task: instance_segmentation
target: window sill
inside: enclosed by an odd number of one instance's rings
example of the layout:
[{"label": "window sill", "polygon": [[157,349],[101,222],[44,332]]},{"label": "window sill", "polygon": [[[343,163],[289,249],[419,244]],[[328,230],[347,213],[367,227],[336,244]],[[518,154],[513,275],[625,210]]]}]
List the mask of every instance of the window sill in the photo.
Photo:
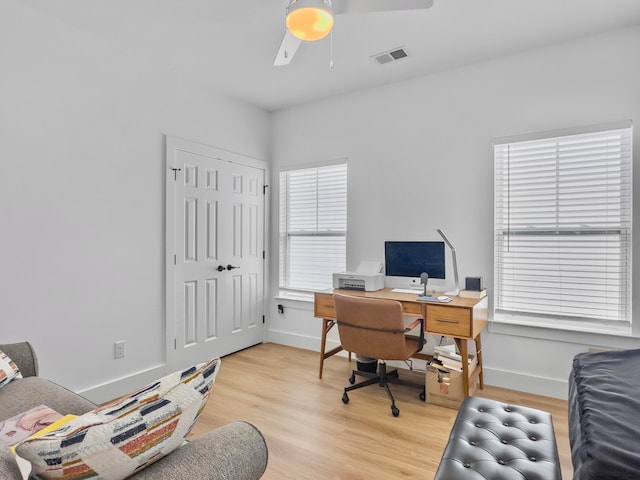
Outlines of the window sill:
[{"label": "window sill", "polygon": [[631,325],[622,327],[618,326],[609,326],[602,323],[597,325],[586,323],[581,324],[550,320],[544,323],[532,321],[525,318],[513,318],[495,317],[489,321],[488,330],[491,333],[549,340],[577,344],[581,344],[612,348],[637,348],[638,336],[633,334]]},{"label": "window sill", "polygon": [[314,292],[303,291],[279,290],[274,299],[278,300],[289,301],[293,301],[313,304],[314,300]]}]

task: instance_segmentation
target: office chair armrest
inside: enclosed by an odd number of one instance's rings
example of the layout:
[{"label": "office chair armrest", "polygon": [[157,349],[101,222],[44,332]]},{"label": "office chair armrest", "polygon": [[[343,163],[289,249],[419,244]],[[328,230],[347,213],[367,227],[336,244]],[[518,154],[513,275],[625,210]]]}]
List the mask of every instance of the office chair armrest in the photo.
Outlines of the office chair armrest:
[{"label": "office chair armrest", "polygon": [[423,319],[421,318],[417,318],[419,319],[414,320],[411,324],[405,327],[405,333],[410,331],[417,327],[418,325],[422,325],[423,323]]},{"label": "office chair armrest", "polygon": [[421,345],[424,345],[425,343],[424,323],[424,319],[420,318],[418,318],[405,328],[405,333],[410,331],[417,327],[419,324],[420,328],[420,337],[419,335]]}]

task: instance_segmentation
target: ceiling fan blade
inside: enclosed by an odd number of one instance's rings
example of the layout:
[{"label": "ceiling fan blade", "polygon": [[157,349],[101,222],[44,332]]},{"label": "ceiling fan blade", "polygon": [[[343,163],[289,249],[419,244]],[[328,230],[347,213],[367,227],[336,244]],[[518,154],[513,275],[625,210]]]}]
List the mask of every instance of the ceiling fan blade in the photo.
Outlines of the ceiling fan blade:
[{"label": "ceiling fan blade", "polygon": [[393,11],[420,9],[426,9],[432,7],[434,0],[334,0],[332,3],[333,14],[367,13],[370,12]]},{"label": "ceiling fan blade", "polygon": [[274,62],[273,66],[283,66],[288,65],[291,61],[302,41],[302,40],[292,35],[287,28]]}]

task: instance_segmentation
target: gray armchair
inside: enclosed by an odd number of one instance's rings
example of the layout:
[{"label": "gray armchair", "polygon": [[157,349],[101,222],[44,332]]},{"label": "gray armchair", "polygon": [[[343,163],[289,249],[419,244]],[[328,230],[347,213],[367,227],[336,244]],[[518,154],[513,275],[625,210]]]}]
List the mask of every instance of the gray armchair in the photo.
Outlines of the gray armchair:
[{"label": "gray armchair", "polygon": [[[268,458],[268,449],[264,438],[256,427],[246,422],[236,421],[214,430],[182,446],[130,478],[137,480],[239,480],[259,479],[266,469]],[[65,388],[38,376],[38,360],[32,345],[27,342],[17,343],[0,345],[0,350],[6,353],[18,366],[24,378],[15,379],[0,389],[0,422],[37,406],[44,404],[61,413],[81,415],[95,408],[96,404]],[[12,454],[8,449],[0,448],[0,480],[21,480],[22,478]]]}]

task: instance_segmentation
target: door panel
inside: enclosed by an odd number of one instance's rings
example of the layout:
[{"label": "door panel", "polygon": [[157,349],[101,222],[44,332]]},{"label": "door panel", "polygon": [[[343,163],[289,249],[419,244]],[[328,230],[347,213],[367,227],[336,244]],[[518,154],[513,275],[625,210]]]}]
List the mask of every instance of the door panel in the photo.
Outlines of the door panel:
[{"label": "door panel", "polygon": [[263,190],[265,171],[260,165],[245,164],[246,157],[168,137],[167,142],[167,258],[173,260],[167,267],[167,330],[168,340],[169,360],[177,368],[231,353],[263,341],[264,287],[264,195]]}]

